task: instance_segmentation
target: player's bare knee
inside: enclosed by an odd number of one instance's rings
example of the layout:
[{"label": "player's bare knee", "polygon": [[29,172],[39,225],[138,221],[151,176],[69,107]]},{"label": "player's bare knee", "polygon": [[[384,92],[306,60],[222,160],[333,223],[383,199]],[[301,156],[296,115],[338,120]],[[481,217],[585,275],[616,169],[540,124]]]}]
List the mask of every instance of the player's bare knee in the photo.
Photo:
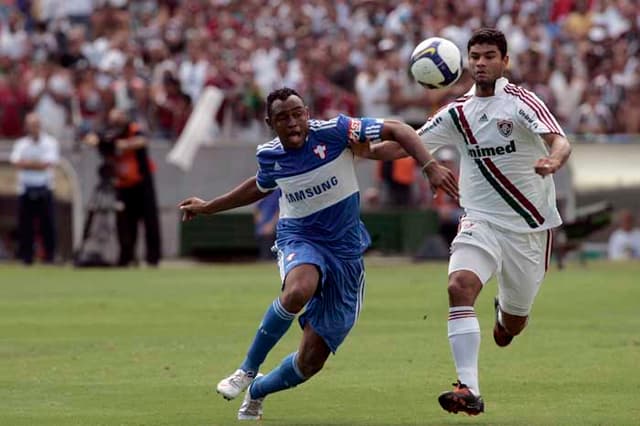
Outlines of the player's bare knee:
[{"label": "player's bare knee", "polygon": [[319,281],[319,275],[315,266],[311,265],[301,265],[293,270],[286,278],[283,292],[280,299],[283,306],[286,310],[292,313],[298,313],[306,304],[316,292]]},{"label": "player's bare knee", "polygon": [[310,296],[306,290],[303,287],[294,285],[284,291],[283,292],[280,298],[281,304],[289,313],[296,314],[301,311],[311,297],[312,292]]},{"label": "player's bare knee", "polygon": [[467,274],[462,274],[454,273],[449,277],[448,290],[449,298],[454,306],[461,305],[473,305],[474,302],[481,287],[479,280],[474,280]]},{"label": "player's bare knee", "polygon": [[312,282],[311,280],[298,278],[298,279],[292,281],[288,281],[285,286],[285,288],[281,296],[281,302],[283,306],[288,312],[297,313],[304,307],[314,294],[317,288],[317,283]]}]

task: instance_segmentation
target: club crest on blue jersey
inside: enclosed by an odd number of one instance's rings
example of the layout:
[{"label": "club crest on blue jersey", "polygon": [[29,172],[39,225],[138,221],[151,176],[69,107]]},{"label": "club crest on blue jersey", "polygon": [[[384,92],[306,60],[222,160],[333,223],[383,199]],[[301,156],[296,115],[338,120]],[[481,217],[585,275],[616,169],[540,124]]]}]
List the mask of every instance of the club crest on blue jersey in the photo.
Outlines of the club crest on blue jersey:
[{"label": "club crest on blue jersey", "polygon": [[313,149],[314,154],[320,158],[322,160],[324,160],[327,156],[327,148],[325,144],[317,144]]},{"label": "club crest on blue jersey", "polygon": [[505,137],[509,137],[512,133],[513,129],[513,123],[509,120],[499,120],[497,123],[498,130],[501,135]]}]

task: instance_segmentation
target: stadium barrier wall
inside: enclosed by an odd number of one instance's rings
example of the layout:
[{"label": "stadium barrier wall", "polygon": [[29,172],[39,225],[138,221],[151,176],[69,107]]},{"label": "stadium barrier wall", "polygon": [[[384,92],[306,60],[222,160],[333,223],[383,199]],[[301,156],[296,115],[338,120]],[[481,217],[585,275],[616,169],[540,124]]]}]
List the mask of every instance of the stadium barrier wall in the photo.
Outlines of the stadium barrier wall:
[{"label": "stadium barrier wall", "polygon": [[[255,155],[255,146],[247,143],[227,144],[201,147],[191,169],[186,173],[165,161],[171,146],[165,141],[152,141],[150,153],[157,166],[155,180],[159,206],[164,257],[174,257],[185,251],[180,248],[187,241],[180,237],[182,227],[179,213],[176,207],[179,201],[188,196],[195,195],[207,198],[226,192],[248,177],[254,175],[256,170]],[[593,139],[575,142],[571,163],[573,171],[573,186],[577,194],[577,204],[605,200],[611,201],[616,208],[627,207],[640,212],[640,199],[637,195],[640,187],[640,175],[637,171],[640,163],[640,137],[633,137]],[[76,248],[84,219],[85,205],[98,181],[96,172],[100,157],[95,150],[85,146],[76,151],[63,147],[62,154],[67,162],[62,171],[68,177],[71,196],[68,201],[71,205],[72,222],[67,230],[60,231],[69,233],[69,238]],[[361,190],[376,186],[374,161],[359,160],[356,167]],[[4,167],[12,167],[6,163],[13,141],[0,141],[0,157],[5,159]],[[252,207],[244,207],[225,214],[249,215]],[[15,195],[14,189],[8,190],[2,186],[3,196]]]}]

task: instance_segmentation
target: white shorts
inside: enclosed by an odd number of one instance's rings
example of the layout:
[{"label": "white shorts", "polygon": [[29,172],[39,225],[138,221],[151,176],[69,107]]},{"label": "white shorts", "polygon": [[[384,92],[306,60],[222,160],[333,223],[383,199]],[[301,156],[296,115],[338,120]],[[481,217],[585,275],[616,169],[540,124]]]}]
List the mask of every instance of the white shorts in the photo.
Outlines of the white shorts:
[{"label": "white shorts", "polygon": [[484,221],[462,217],[458,232],[452,243],[448,274],[461,270],[467,270],[476,274],[483,285],[495,274],[498,281],[498,296],[501,308],[504,312],[518,316],[528,316],[534,300],[549,264],[552,243],[551,230],[547,230],[529,233],[520,233],[507,230]]}]

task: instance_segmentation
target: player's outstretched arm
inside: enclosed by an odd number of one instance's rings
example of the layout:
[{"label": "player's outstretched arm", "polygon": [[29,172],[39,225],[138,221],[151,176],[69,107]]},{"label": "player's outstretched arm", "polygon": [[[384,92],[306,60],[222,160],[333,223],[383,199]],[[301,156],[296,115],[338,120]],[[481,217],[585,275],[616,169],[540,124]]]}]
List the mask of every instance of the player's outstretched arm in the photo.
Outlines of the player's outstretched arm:
[{"label": "player's outstretched arm", "polygon": [[355,143],[350,145],[355,155],[361,157],[375,160],[390,161],[402,158],[409,156],[409,154],[403,149],[401,145],[394,141],[384,141],[372,144],[367,142],[365,143]]},{"label": "player's outstretched arm", "polygon": [[205,215],[212,214],[251,204],[265,197],[268,193],[263,192],[258,189],[255,176],[248,179],[229,192],[225,194],[208,201],[195,197],[188,198],[179,203],[179,209],[183,212],[182,220],[187,221],[198,215]]},{"label": "player's outstretched arm", "polygon": [[405,123],[398,121],[385,119],[383,128],[381,134],[382,140],[391,140],[395,141],[411,156],[421,165],[425,164],[434,159],[433,158],[422,142],[415,130]]},{"label": "player's outstretched arm", "polygon": [[536,173],[543,177],[555,173],[566,162],[570,155],[571,151],[571,147],[567,138],[561,135],[553,133],[541,135],[550,148],[550,152],[548,156],[541,158],[535,163],[534,168]]},{"label": "player's outstretched arm", "polygon": [[458,199],[458,189],[457,180],[452,171],[438,163],[428,151],[415,130],[405,123],[393,120],[386,120],[381,135],[383,139],[387,139],[395,141],[421,165],[421,170],[428,179],[433,189],[441,188],[452,197]]}]

